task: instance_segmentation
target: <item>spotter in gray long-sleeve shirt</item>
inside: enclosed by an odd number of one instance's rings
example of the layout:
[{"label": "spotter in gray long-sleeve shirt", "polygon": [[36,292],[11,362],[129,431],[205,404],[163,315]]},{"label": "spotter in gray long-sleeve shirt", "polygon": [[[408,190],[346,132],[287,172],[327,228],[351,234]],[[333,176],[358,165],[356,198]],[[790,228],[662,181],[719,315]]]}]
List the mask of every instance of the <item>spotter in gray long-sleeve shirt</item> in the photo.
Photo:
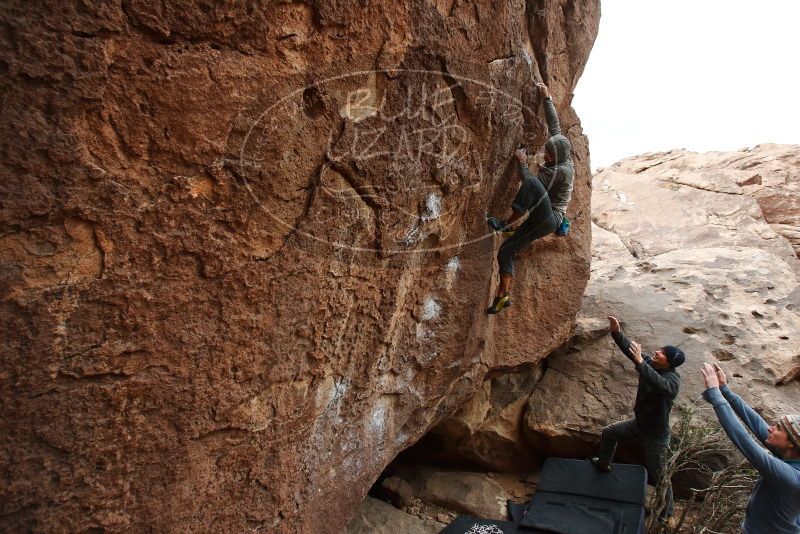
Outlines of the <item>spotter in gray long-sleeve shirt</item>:
[{"label": "spotter in gray long-sleeve shirt", "polygon": [[[785,415],[777,426],[768,426],[764,419],[726,385],[727,379],[719,366],[713,367],[705,363],[703,372],[707,387],[702,397],[713,406],[718,419],[726,434],[760,475],[748,502],[742,529],[744,534],[800,534],[800,415]],[[755,440],[748,433],[745,426],[754,434]],[[713,382],[713,374],[718,378]]]}]

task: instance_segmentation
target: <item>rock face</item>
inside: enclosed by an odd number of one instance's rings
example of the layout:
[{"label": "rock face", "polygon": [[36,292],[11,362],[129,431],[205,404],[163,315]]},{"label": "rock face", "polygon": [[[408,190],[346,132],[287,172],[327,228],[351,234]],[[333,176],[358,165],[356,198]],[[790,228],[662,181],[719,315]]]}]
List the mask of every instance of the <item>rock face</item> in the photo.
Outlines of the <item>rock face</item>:
[{"label": "rock face", "polygon": [[478,473],[464,472],[433,472],[422,478],[419,494],[423,501],[478,518],[506,520],[507,516],[506,502],[509,497],[501,486],[486,475]]},{"label": "rock face", "polygon": [[342,533],[347,534],[394,534],[398,533],[409,534],[435,534],[441,531],[444,525],[433,521],[420,519],[397,509],[391,505],[377,499],[367,497],[358,509],[355,515]]},{"label": "rock face", "polygon": [[[695,153],[683,150],[675,150],[663,153],[653,153],[626,159],[610,167],[604,174],[617,172],[632,175],[643,175],[656,179],[661,187],[680,187],[685,193],[695,189],[708,192],[752,197],[756,200],[760,213],[759,219],[767,222],[773,230],[791,242],[795,251],[800,257],[800,145],[784,145],[767,144],[734,152],[719,152]],[[713,225],[715,221],[711,220],[702,226]],[[705,196],[704,198],[722,198]]]},{"label": "rock face", "polygon": [[411,504],[413,497],[413,489],[409,483],[399,477],[388,477],[380,484],[379,491],[380,497],[398,508]]},{"label": "rock face", "polygon": [[[491,369],[534,363],[567,339],[589,274],[589,181],[587,144],[569,100],[597,32],[599,2],[516,1],[288,2],[262,4],[128,0],[110,3],[9,1],[0,6],[2,128],[2,366],[0,370],[0,468],[0,530],[216,531],[332,532],[343,527],[387,462],[474,395]],[[485,231],[485,215],[503,213],[518,184],[509,156],[519,141],[540,148],[546,137],[540,100],[531,87],[540,78],[550,84],[578,169],[570,214],[575,228],[567,239],[545,238],[519,261],[513,312],[489,320],[483,313],[496,278],[493,256],[499,241]]]},{"label": "rock face", "polygon": [[533,467],[536,462],[536,451],[527,443],[523,434],[523,417],[528,405],[528,399],[542,376],[543,366],[532,368],[518,368],[512,373],[504,373],[487,379],[478,393],[457,412],[433,429],[410,450],[408,455],[427,460],[475,464],[492,471],[523,471]]},{"label": "rock face", "polygon": [[[800,326],[800,266],[790,242],[791,234],[766,214],[776,212],[775,199],[790,199],[797,194],[799,146],[769,146],[728,154],[697,154],[680,151],[629,158],[597,174],[594,179],[592,276],[586,292],[574,339],[563,352],[548,359],[545,375],[530,398],[525,431],[532,442],[549,454],[584,455],[595,449],[601,427],[631,414],[638,374],[606,333],[608,313],[622,318],[624,331],[650,352],[666,344],[680,345],[688,359],[680,369],[683,382],[679,402],[696,401],[704,388],[699,368],[703,362],[719,362],[729,375],[732,387],[770,420],[779,414],[800,412],[800,347],[796,341]],[[772,184],[769,196],[751,186],[753,173],[760,173],[760,184]],[[784,223],[799,215],[796,209],[779,217]]]}]

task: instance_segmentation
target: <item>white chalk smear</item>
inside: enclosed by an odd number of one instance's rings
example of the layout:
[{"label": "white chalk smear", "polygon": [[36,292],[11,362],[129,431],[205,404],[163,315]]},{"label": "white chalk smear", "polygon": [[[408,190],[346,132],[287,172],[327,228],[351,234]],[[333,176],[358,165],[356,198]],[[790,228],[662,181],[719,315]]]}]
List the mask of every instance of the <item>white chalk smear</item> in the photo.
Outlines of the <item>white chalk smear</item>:
[{"label": "white chalk smear", "polygon": [[421,317],[422,321],[429,321],[438,318],[441,311],[441,305],[435,300],[431,296],[426,296],[423,303],[423,307]]},{"label": "white chalk smear", "polygon": [[448,291],[453,285],[457,276],[458,271],[460,268],[460,261],[458,256],[455,256],[448,261],[445,266],[445,284]]},{"label": "white chalk smear", "polygon": [[440,197],[434,193],[430,193],[427,197],[425,203],[425,212],[422,217],[422,222],[428,222],[437,219],[441,216],[442,206]]}]

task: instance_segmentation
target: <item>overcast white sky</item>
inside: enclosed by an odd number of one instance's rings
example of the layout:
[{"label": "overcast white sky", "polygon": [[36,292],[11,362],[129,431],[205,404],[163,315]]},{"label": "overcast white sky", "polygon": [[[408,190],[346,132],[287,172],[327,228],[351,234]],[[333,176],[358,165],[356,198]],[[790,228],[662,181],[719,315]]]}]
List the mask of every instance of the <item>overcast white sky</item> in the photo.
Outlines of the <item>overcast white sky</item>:
[{"label": "overcast white sky", "polygon": [[734,150],[764,142],[800,144],[800,0],[767,0],[753,1],[731,0],[602,0],[600,30],[585,71],[577,86],[573,103],[589,138],[593,170],[609,165],[625,157],[646,152],[682,148],[699,151]]}]

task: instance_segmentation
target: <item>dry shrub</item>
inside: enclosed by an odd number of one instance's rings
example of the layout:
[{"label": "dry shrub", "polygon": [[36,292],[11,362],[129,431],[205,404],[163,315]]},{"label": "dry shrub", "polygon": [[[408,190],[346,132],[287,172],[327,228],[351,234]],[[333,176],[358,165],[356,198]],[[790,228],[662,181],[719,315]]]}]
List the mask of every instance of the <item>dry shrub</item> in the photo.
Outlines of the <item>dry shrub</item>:
[{"label": "dry shrub", "polygon": [[[740,533],[747,502],[759,475],[732,444],[717,420],[710,405],[700,401],[693,404],[680,405],[673,414],[679,417],[672,430],[672,438],[665,467],[665,476],[661,480],[669,480],[675,473],[693,471],[701,475],[699,479],[708,481],[706,487],[690,488],[691,496],[685,503],[680,514],[677,506],[672,528],[660,524],[656,519],[665,506],[666,484],[659,481],[648,505],[651,512],[648,533],[653,534],[729,534]],[[709,458],[722,457],[730,460],[726,465],[716,470],[709,465]]]}]

